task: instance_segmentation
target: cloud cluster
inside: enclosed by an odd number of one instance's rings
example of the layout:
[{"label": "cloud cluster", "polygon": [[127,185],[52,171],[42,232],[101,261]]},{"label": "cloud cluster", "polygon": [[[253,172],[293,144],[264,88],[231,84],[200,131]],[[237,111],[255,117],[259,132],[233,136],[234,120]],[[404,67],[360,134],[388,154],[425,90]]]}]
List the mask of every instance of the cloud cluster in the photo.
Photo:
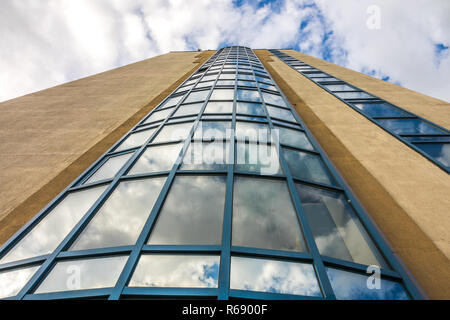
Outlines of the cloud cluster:
[{"label": "cloud cluster", "polygon": [[[202,0],[185,1],[181,0],[137,0],[133,1],[117,0],[51,0],[47,1],[27,0],[16,1],[6,0],[0,2],[0,95],[0,101],[107,70],[173,50],[215,49],[224,45],[237,44],[258,48],[294,48],[306,53],[382,78],[401,84],[418,91],[447,100],[450,96],[445,83],[450,69],[449,38],[450,23],[447,18],[450,14],[450,3],[446,0],[434,0],[431,6],[427,0],[403,1],[373,0],[369,1],[343,0],[339,1],[309,0],[262,1]],[[367,28],[367,7],[374,4],[379,5],[381,14],[381,29],[373,30]]]}]

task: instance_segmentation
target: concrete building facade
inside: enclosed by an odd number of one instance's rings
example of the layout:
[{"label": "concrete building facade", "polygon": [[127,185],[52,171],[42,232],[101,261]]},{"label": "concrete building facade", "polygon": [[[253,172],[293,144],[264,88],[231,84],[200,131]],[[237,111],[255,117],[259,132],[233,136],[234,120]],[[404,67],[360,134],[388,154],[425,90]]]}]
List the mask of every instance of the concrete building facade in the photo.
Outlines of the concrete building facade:
[{"label": "concrete building facade", "polygon": [[[312,79],[311,74],[325,73],[322,77],[335,78],[345,83],[430,122],[439,130],[425,136],[449,142],[450,109],[447,103],[292,50],[252,50],[242,47],[230,47],[218,51],[174,52],[5,102],[0,103],[0,164],[2,168],[0,191],[0,280],[0,296],[15,299],[43,299],[83,297],[100,297],[114,299],[151,295],[173,296],[201,296],[223,299],[238,297],[248,298],[387,299],[415,298],[448,299],[450,295],[450,221],[448,217],[450,181],[443,158],[439,163],[403,141],[404,137],[388,131],[350,106],[363,100],[341,99]],[[90,232],[96,238],[93,225],[118,190],[127,183],[144,182],[153,177],[151,189],[162,192],[148,207],[149,215],[133,240],[101,245],[88,244],[81,236]],[[168,205],[177,201],[172,194],[201,185],[206,178],[209,187],[198,191],[205,195],[208,189],[223,193],[223,204],[211,194],[212,207],[219,206],[224,214],[218,221],[208,221],[207,226],[217,225],[220,231],[204,234],[205,239],[181,238],[179,242],[165,236],[163,225],[172,227],[176,220],[161,220],[171,215]],[[222,137],[224,154],[233,158],[242,149],[247,157],[251,144],[277,146],[280,160],[279,171],[266,173],[255,170],[255,164],[228,163],[217,167],[189,166],[185,159],[195,141],[194,128],[212,123],[214,132],[231,128],[232,136]],[[249,177],[261,183],[267,177],[280,200],[266,216],[270,216],[274,211],[295,213],[300,232],[276,223],[278,232],[293,235],[281,243],[279,235],[266,244],[256,229],[253,241],[239,237],[239,211],[245,206],[248,222],[257,223],[249,212],[263,212],[263,208],[253,208],[238,195],[255,187]],[[326,222],[318,218],[325,203],[314,202],[306,196],[310,187],[326,190],[329,199],[347,199],[352,209],[340,209],[339,214],[351,216],[340,227],[334,214],[335,231],[340,232],[351,223],[356,238],[346,235],[334,239],[327,253],[318,230],[324,230]],[[150,260],[156,254],[168,265],[176,254],[201,260],[209,269],[206,282],[185,282],[187,275],[180,275],[179,285],[148,277],[145,270],[162,270]],[[76,266],[92,271],[92,260],[106,255],[115,276],[99,285],[61,289],[57,284],[65,281],[59,270],[77,259],[83,262]],[[87,206],[52,248],[31,248],[26,239],[50,241],[51,228],[34,238],[30,236],[52,212],[70,210],[79,201]],[[269,265],[286,275],[285,284],[295,284],[270,291],[255,278],[244,286],[233,268],[245,275],[252,270],[262,270]],[[280,130],[280,142],[239,140],[238,127],[249,124]],[[380,265],[383,291],[358,289],[359,295],[337,290],[338,280],[348,284],[348,291],[366,282],[365,269],[370,265]],[[177,144],[158,140],[167,124],[172,128],[190,122],[194,125],[186,138],[176,140],[182,149],[171,150]],[[146,158],[153,166],[156,161],[147,148],[164,157],[175,153],[174,166],[163,170],[136,169],[141,159]],[[107,179],[93,179],[108,162],[118,173]],[[296,69],[281,58],[280,52],[308,66]],[[128,138],[152,130],[141,144],[132,144]],[[71,195],[90,189],[92,195],[66,200]],[[312,157],[306,166],[297,168],[305,157]],[[309,281],[297,283],[294,275],[301,275]],[[201,179],[192,184],[187,181],[194,175]],[[356,239],[361,239],[361,246],[353,247]],[[114,234],[120,239],[121,231],[116,230]],[[292,208],[283,207],[292,200]],[[204,98],[190,98],[205,93]],[[342,200],[338,206],[348,206]]]}]

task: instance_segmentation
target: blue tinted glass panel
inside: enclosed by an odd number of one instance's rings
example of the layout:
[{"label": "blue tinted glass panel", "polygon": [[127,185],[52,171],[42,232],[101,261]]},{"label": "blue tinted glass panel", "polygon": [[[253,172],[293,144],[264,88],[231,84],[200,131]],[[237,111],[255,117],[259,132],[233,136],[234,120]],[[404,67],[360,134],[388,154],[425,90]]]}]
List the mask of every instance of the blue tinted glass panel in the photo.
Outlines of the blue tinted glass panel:
[{"label": "blue tinted glass panel", "polygon": [[408,114],[394,107],[387,103],[355,103],[354,106],[355,106],[366,114],[371,117],[401,117],[408,116]]},{"label": "blue tinted glass panel", "polygon": [[376,288],[375,284],[370,281],[369,277],[372,273],[365,275],[339,270],[332,268],[327,268],[327,272],[333,289],[337,299],[344,300],[408,300],[409,297],[402,285],[396,282],[384,279],[380,279],[380,283],[379,288]]},{"label": "blue tinted glass panel", "polygon": [[239,257],[231,257],[230,289],[234,289],[285,294],[291,294],[322,297],[317,279],[313,268],[310,264],[289,262],[284,261],[260,259],[255,259]]},{"label": "blue tinted glass panel", "polygon": [[385,127],[390,130],[397,134],[439,134],[443,133],[443,131],[419,119],[379,119],[376,121]]},{"label": "blue tinted glass panel", "polygon": [[312,181],[332,185],[333,181],[319,156],[303,152],[283,148],[283,154],[286,160],[291,171],[293,176],[304,179]]},{"label": "blue tinted glass panel", "polygon": [[434,158],[434,159],[442,164],[447,167],[450,167],[450,145],[449,143],[439,144],[441,143],[425,144],[415,143],[414,145],[420,149]]}]

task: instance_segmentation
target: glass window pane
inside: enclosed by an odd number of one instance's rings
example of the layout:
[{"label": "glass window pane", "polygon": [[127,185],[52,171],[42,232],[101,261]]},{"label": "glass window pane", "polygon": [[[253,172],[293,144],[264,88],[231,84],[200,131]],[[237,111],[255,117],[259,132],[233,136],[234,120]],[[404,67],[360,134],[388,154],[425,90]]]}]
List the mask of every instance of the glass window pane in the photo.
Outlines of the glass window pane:
[{"label": "glass window pane", "polygon": [[262,83],[261,83],[258,85],[262,88],[264,88],[270,90],[277,91],[276,87],[275,86]]},{"label": "glass window pane", "polygon": [[117,280],[127,260],[127,256],[114,256],[103,258],[95,258],[80,260],[71,260],[58,262],[49,274],[34,293],[41,293],[56,292],[89,289],[113,287]]},{"label": "glass window pane", "polygon": [[100,187],[91,188],[75,192],[69,194],[54,208],[26,235],[0,260],[0,264],[33,257],[51,253],[67,235],[79,221],[105,190],[107,186],[98,186]]},{"label": "glass window pane", "polygon": [[228,162],[229,156],[229,144],[221,141],[215,142],[192,142],[189,146],[186,152],[181,168],[183,170],[226,170]]},{"label": "glass window pane", "polygon": [[441,144],[437,143],[429,144],[421,144],[419,143],[414,145],[423,151],[428,154],[443,165],[449,167],[450,167],[450,144]]},{"label": "glass window pane", "polygon": [[218,140],[222,139],[229,138],[230,135],[231,123],[230,121],[201,121],[198,125],[195,133],[193,138],[199,139]]},{"label": "glass window pane", "polygon": [[133,148],[138,147],[144,144],[151,136],[156,130],[156,128],[152,128],[152,129],[141,131],[134,133],[130,134],[115,150],[116,151],[120,151]]},{"label": "glass window pane", "polygon": [[236,162],[235,167],[237,171],[253,172],[261,174],[281,174],[282,172],[278,156],[277,148],[273,145],[251,143],[237,142],[236,147]]},{"label": "glass window pane", "polygon": [[355,103],[353,105],[371,117],[398,117],[407,116],[408,114],[386,103]]},{"label": "glass window pane", "polygon": [[217,86],[234,86],[234,80],[218,80],[217,82]]},{"label": "glass window pane", "polygon": [[238,80],[244,80],[255,81],[255,77],[253,75],[249,74],[238,74]]},{"label": "glass window pane", "polygon": [[378,119],[377,122],[384,126],[388,129],[392,131],[397,134],[441,134],[445,132],[419,119]]},{"label": "glass window pane", "polygon": [[175,113],[173,116],[176,117],[191,115],[197,115],[200,111],[203,104],[204,103],[193,103],[195,104],[181,105],[179,108]]},{"label": "glass window pane", "polygon": [[308,264],[274,260],[243,258],[244,257],[231,257],[230,288],[233,289],[286,294],[291,294],[322,297],[322,296],[314,270],[312,266]]},{"label": "glass window pane", "polygon": [[261,99],[258,91],[254,90],[251,90],[237,89],[237,100],[246,101],[261,102]]},{"label": "glass window pane", "polygon": [[327,273],[331,283],[332,287],[337,299],[344,300],[408,300],[410,299],[408,295],[401,284],[396,282],[384,279],[380,279],[380,288],[368,289],[367,282],[368,278],[371,274],[364,275],[331,268],[327,268]]},{"label": "glass window pane", "polygon": [[208,103],[205,109],[204,113],[232,113],[233,111],[233,102],[229,101],[231,102],[208,102]]},{"label": "glass window pane", "polygon": [[328,84],[323,86],[332,91],[353,91],[356,89],[346,84]]},{"label": "glass window pane", "polygon": [[234,73],[232,74],[228,74],[222,73],[219,77],[219,79],[235,79],[235,75]]},{"label": "glass window pane", "polygon": [[237,121],[236,124],[235,134],[237,139],[253,141],[267,142],[271,140],[269,127],[265,124],[249,122]]},{"label": "glass window pane", "polygon": [[316,188],[300,184],[296,184],[302,204],[318,248],[321,254],[335,258],[368,265],[377,265],[387,269],[387,264],[370,238],[343,194],[334,191]]},{"label": "glass window pane", "polygon": [[174,97],[172,97],[166,100],[163,104],[158,107],[158,109],[161,109],[176,106],[179,102],[184,96],[184,94],[182,94],[182,95]]},{"label": "glass window pane", "polygon": [[274,180],[258,178],[254,178],[236,177],[234,185],[233,217],[232,236],[232,245],[237,246],[254,247],[258,248],[278,250],[297,251],[305,251],[306,249],[303,239],[295,210],[291,201],[286,183],[280,180]]},{"label": "glass window pane", "polygon": [[71,246],[70,250],[79,250],[127,245],[134,245],[149,215],[167,177],[159,177],[157,178],[141,179],[137,180],[122,182],[117,187]]},{"label": "glass window pane", "polygon": [[0,271],[0,299],[10,297],[17,295],[20,291],[31,278],[37,270],[38,270],[39,266],[31,266],[33,267],[28,267],[10,270],[4,271]]},{"label": "glass window pane", "polygon": [[333,94],[343,99],[363,99],[374,98],[373,96],[367,93],[363,92],[336,92]]},{"label": "glass window pane", "polygon": [[270,106],[266,106],[269,114],[272,118],[273,117],[285,120],[286,121],[296,122],[296,121],[290,110],[288,110],[280,108]]},{"label": "glass window pane", "polygon": [[84,184],[95,182],[100,180],[113,178],[116,174],[130,158],[134,153],[128,153],[122,155],[111,157],[102,164],[101,167],[96,170]]},{"label": "glass window pane", "polygon": [[314,149],[306,135],[306,134],[300,131],[282,127],[278,126],[274,127],[279,130],[279,135],[280,143],[282,144],[289,145],[289,146],[301,148],[309,150],[314,150]]},{"label": "glass window pane", "polygon": [[177,255],[155,254],[143,254],[140,259],[129,284],[130,287],[172,287],[195,288],[217,288],[218,284],[219,263],[220,259],[218,256],[196,255]]},{"label": "glass window pane", "polygon": [[226,177],[218,176],[177,176],[175,179],[159,215],[148,242],[150,244],[217,245],[221,243],[225,195],[225,189]]},{"label": "glass window pane", "polygon": [[212,94],[210,98],[210,100],[233,100],[234,98],[234,90],[232,89],[215,89]]},{"label": "glass window pane", "polygon": [[237,109],[236,111],[237,113],[254,115],[265,116],[264,111],[261,104],[254,103],[238,102],[237,103]]},{"label": "glass window pane", "polygon": [[147,173],[162,171],[170,171],[172,168],[181,150],[182,144],[178,143],[179,144],[170,144],[166,145],[152,146],[148,147],[131,169],[128,174],[129,175]]},{"label": "glass window pane", "polygon": [[288,107],[287,106],[282,97],[280,96],[264,92],[262,92],[263,98],[266,103],[272,104],[284,107]]},{"label": "glass window pane", "polygon": [[153,143],[167,142],[172,141],[184,140],[187,138],[192,127],[193,122],[185,122],[187,123],[173,124],[169,125],[165,125],[153,141]]},{"label": "glass window pane", "polygon": [[150,116],[150,117],[145,120],[144,124],[154,122],[167,118],[167,116],[175,109],[173,108],[167,108],[169,109],[164,109],[160,111],[153,112]]},{"label": "glass window pane", "polygon": [[311,181],[332,185],[333,184],[333,180],[324,166],[320,157],[304,152],[282,148],[284,156],[287,162],[293,176]]},{"label": "glass window pane", "polygon": [[206,98],[209,92],[209,90],[205,90],[201,91],[194,91],[190,93],[184,102],[185,103],[195,102],[204,101]]},{"label": "glass window pane", "polygon": [[202,88],[212,86],[214,83],[214,81],[204,81],[206,82],[201,82],[196,85],[196,88]]},{"label": "glass window pane", "polygon": [[322,77],[318,78],[312,78],[311,80],[315,81],[316,82],[322,83],[323,82],[340,82],[340,80],[333,77]]}]

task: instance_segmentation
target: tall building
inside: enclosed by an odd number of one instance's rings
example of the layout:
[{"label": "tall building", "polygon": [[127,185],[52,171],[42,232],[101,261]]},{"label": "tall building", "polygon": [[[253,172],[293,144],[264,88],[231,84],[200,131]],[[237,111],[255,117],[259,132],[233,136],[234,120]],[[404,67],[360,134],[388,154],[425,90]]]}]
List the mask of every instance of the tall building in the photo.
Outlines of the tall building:
[{"label": "tall building", "polygon": [[244,47],[228,47],[217,51],[174,52],[36,93],[1,103],[0,183],[0,298],[14,299],[104,298],[113,300],[134,298],[181,297],[284,299],[450,299],[449,229],[450,187],[450,104],[291,50],[254,50]]}]

